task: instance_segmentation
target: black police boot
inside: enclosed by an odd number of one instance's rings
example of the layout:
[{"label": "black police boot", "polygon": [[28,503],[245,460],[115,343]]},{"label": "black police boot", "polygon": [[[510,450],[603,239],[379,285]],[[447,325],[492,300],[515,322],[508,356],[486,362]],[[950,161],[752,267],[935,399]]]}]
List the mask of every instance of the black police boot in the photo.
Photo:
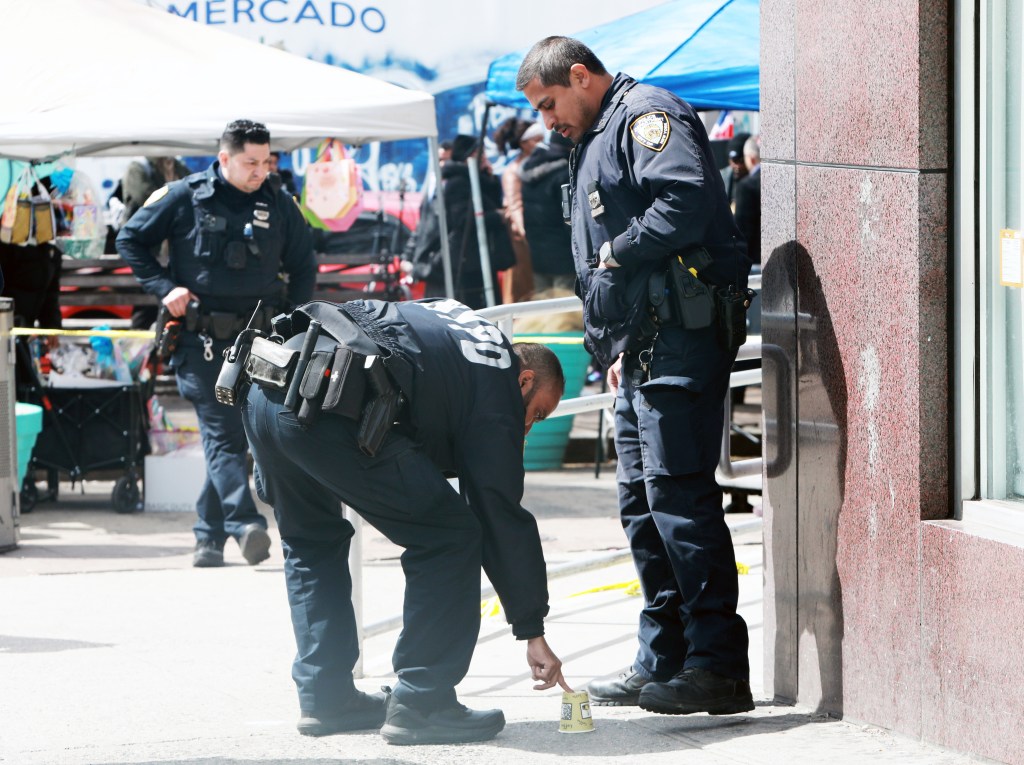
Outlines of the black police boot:
[{"label": "black police boot", "polygon": [[249,565],[255,565],[269,558],[269,550],[271,543],[270,536],[262,526],[256,523],[251,523],[244,527],[238,541],[242,555]]},{"label": "black police boot", "polygon": [[471,710],[460,704],[437,709],[420,710],[409,707],[397,701],[390,693],[390,689],[385,687],[384,691],[388,694],[387,714],[381,733],[387,743],[395,745],[442,744],[484,741],[494,738],[505,726],[505,719],[502,711],[498,709],[481,711]]},{"label": "black police boot", "polygon": [[203,539],[196,542],[193,560],[193,567],[220,567],[224,565],[223,544],[219,544],[211,539]]},{"label": "black police boot", "polygon": [[641,689],[653,682],[643,677],[631,668],[614,679],[594,680],[588,684],[587,689],[591,704],[598,706],[634,706],[638,705]]},{"label": "black police boot", "polygon": [[687,714],[703,712],[713,715],[733,714],[751,711],[755,709],[748,681],[724,677],[700,668],[687,668],[667,683],[651,683],[644,687],[639,696],[639,706],[644,710],[664,714]]},{"label": "black police boot", "polygon": [[297,729],[300,734],[310,736],[323,736],[350,731],[379,729],[384,722],[387,704],[387,698],[381,693],[367,694],[356,690],[356,695],[341,707],[328,711],[303,711],[297,725]]}]

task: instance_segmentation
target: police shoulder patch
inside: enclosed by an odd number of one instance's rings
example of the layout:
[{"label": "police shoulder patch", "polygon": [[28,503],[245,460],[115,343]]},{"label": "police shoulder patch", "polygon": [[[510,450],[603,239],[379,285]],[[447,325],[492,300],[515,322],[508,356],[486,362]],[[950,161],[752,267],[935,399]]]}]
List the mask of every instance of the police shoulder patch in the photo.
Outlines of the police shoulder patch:
[{"label": "police shoulder patch", "polygon": [[667,115],[663,112],[652,112],[639,116],[632,124],[629,131],[636,142],[649,149],[659,152],[663,150],[667,144],[671,129]]},{"label": "police shoulder patch", "polygon": [[143,206],[147,207],[161,200],[168,193],[169,189],[168,185],[164,185],[164,186],[156,190],[148,197]]}]

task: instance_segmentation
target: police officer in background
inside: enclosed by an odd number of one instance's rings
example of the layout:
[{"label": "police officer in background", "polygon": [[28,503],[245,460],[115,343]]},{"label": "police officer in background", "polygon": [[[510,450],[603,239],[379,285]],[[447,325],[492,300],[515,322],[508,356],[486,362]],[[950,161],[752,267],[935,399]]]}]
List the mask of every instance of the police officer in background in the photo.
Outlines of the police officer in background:
[{"label": "police officer in background", "polygon": [[[247,446],[239,411],[216,402],[213,389],[221,366],[222,352],[253,317],[256,327],[269,327],[269,318],[286,306],[305,302],[313,293],[316,269],[309,229],[296,204],[273,175],[268,179],[270,134],[263,124],[241,119],[226,125],[217,159],[208,170],[166,185],[152,194],[141,209],[123,227],[116,240],[118,250],[146,291],[159,299],[171,316],[182,319],[183,330],[171,360],[181,395],[194,405],[199,422],[208,475],[197,503],[198,520],[194,527],[197,543],[192,565],[199,567],[222,566],[225,539],[235,537],[247,562],[253,566],[270,556],[266,520],[257,511],[248,483]],[[165,269],[154,256],[155,246],[164,240],[169,242],[169,262]],[[260,299],[263,307],[253,315]]]},{"label": "police officer in background", "polygon": [[617,392],[615,412],[620,512],[645,597],[638,633],[639,649],[631,669],[615,679],[591,682],[589,692],[593,704],[637,705],[649,711],[672,714],[703,712],[726,714],[752,710],[746,624],[737,613],[738,585],[734,553],[715,472],[722,435],[723,408],[736,351],[719,339],[719,327],[686,328],[670,321],[656,324],[649,312],[665,290],[648,291],[677,259],[700,280],[699,290],[731,286],[745,295],[749,264],[702,123],[690,105],[663,89],[642,85],[623,73],[612,76],[588,47],[571,38],[549,37],[533,46],[518,71],[517,85],[549,127],[573,141],[571,218],[574,260],[584,309],[587,345],[601,364],[610,367],[609,380]]},{"label": "police officer in background", "polygon": [[[259,496],[274,507],[284,551],[286,580],[297,649],[292,671],[300,701],[299,733],[316,736],[377,727],[391,744],[436,744],[487,740],[505,727],[502,710],[471,711],[459,703],[454,690],[468,669],[480,628],[480,567],[494,585],[516,638],[527,642],[527,660],[538,690],[565,685],[559,661],[544,639],[544,618],[549,609],[545,565],[535,518],[521,506],[524,482],[523,451],[525,434],[554,410],[564,390],[564,376],[555,353],[536,343],[511,345],[496,328],[453,299],[410,302],[355,301],[339,305],[319,301],[299,307],[285,323],[293,334],[273,356],[300,349],[313,331],[317,350],[304,373],[300,365],[291,375],[302,375],[301,396],[316,404],[290,403],[285,389],[274,380],[255,379],[260,365],[252,364],[254,381],[243,404],[243,417],[255,461]],[[352,581],[347,561],[354,527],[339,512],[339,501],[346,503],[394,543],[405,548],[401,558],[406,581],[404,625],[392,658],[398,682],[388,696],[358,692],[351,678],[359,647],[351,599]],[[365,378],[373,363],[339,361],[350,349],[383,363],[388,381],[405,401],[394,415],[374,420],[370,403],[380,393]],[[366,435],[367,419],[384,424],[379,442]],[[457,475],[462,497],[445,478]],[[344,400],[354,388],[354,408]]]}]

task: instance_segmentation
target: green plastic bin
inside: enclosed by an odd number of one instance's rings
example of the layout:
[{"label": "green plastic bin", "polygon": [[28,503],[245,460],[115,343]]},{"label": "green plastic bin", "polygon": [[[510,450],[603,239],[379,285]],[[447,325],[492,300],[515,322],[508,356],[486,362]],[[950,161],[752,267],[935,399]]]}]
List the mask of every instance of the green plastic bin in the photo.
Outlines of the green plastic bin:
[{"label": "green plastic bin", "polygon": [[[563,416],[548,419],[535,424],[527,435],[524,453],[524,466],[527,471],[552,470],[561,468],[573,423],[574,416]],[[583,334],[579,332],[547,333],[516,336],[516,342],[537,342],[548,346],[554,351],[562,366],[567,381],[563,398],[574,398],[579,396],[583,389],[590,357],[583,345]]]},{"label": "green plastic bin", "polygon": [[37,436],[42,431],[43,415],[42,407],[32,404],[16,402],[16,431],[17,435],[18,487],[22,486]]}]

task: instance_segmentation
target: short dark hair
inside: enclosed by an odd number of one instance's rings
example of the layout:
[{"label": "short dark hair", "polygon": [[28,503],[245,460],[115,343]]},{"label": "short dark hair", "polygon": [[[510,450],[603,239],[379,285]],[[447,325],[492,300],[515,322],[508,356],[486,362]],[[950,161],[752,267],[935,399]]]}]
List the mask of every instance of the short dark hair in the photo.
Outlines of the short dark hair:
[{"label": "short dark hair", "polygon": [[536,77],[544,88],[556,85],[566,87],[570,86],[570,68],[576,63],[582,64],[594,75],[606,75],[607,71],[604,65],[588,46],[576,39],[560,36],[550,36],[536,43],[527,54],[519,68],[516,80],[516,90],[521,91]]},{"label": "short dark hair", "polygon": [[233,155],[243,151],[245,143],[264,145],[270,144],[270,132],[264,124],[244,119],[232,121],[227,125],[220,139],[220,149]]},{"label": "short dark hair", "polygon": [[519,342],[512,345],[520,363],[520,371],[533,370],[538,379],[537,384],[541,387],[551,384],[557,386],[560,395],[565,391],[565,378],[561,364],[556,354],[548,347],[540,343]]}]

